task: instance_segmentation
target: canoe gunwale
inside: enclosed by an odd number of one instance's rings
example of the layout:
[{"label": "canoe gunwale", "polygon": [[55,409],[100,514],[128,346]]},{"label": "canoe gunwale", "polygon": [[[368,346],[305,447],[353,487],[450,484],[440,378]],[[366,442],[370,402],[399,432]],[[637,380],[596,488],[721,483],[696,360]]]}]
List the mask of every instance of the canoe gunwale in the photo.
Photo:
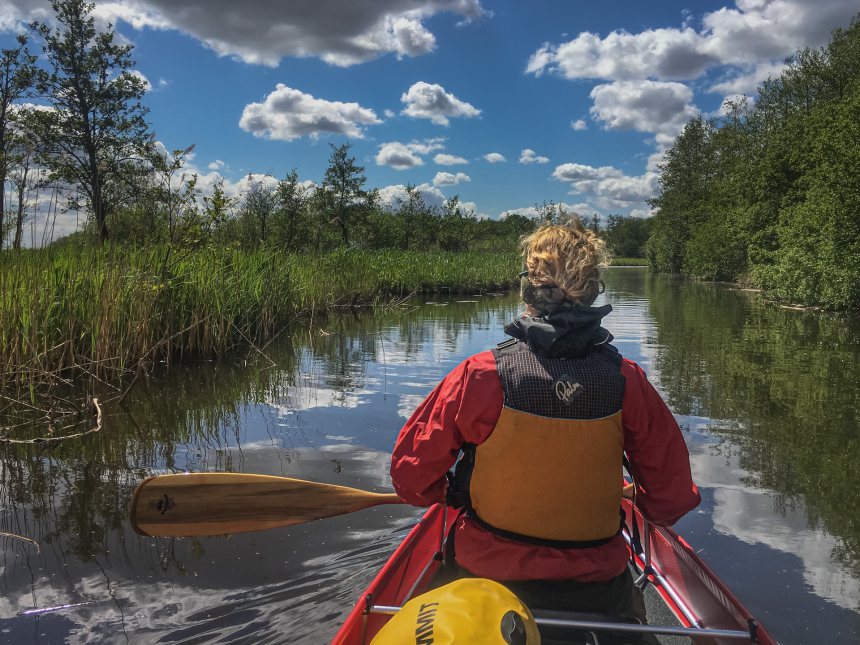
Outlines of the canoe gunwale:
[{"label": "canoe gunwale", "polygon": [[[640,575],[648,569],[647,582],[652,584],[663,602],[686,630],[682,634],[689,637],[697,644],[729,645],[743,641],[765,645],[778,645],[720,579],[695,553],[688,543],[669,528],[650,525],[629,501],[624,500],[623,505],[626,517],[624,536],[630,546],[632,521],[638,522],[641,536],[647,530],[651,540],[650,557],[646,558],[644,553],[634,553],[633,562]],[[431,579],[440,566],[446,535],[457,516],[439,504],[431,506],[383,566],[353,609],[332,641],[332,645],[366,645],[392,614],[417,592],[423,592],[422,584]],[[658,629],[665,627],[678,636],[677,627],[654,625]],[[536,614],[540,625],[539,610]]]}]

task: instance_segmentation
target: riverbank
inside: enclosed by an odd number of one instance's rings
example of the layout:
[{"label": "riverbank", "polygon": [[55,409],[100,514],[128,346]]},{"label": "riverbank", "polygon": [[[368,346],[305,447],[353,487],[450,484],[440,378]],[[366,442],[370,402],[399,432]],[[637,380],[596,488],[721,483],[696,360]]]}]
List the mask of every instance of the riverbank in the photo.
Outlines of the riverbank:
[{"label": "riverbank", "polygon": [[246,251],[231,247],[178,252],[165,247],[136,249],[117,247],[98,248],[69,246],[0,254],[0,387],[24,389],[62,377],[86,377],[113,383],[150,363],[172,361],[188,356],[217,356],[237,346],[259,344],[297,320],[346,306],[382,305],[410,294],[422,292],[469,293],[505,289],[516,283],[521,260],[516,254],[385,251],[381,252],[341,251],[320,255],[287,253],[266,249]]}]

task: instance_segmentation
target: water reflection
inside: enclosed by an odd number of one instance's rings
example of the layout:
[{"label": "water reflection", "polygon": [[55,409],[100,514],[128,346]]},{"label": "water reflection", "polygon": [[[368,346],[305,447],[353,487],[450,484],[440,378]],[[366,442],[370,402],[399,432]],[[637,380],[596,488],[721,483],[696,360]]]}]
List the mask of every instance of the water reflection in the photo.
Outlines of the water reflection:
[{"label": "water reflection", "polygon": [[[519,310],[516,295],[415,302],[411,308],[348,313],[315,323],[313,329],[286,330],[260,353],[181,366],[139,385],[122,406],[108,408],[102,433],[52,447],[8,446],[0,448],[0,531],[35,538],[42,549],[0,534],[0,642],[324,642],[419,513],[409,507],[382,507],[302,526],[230,537],[175,540],[143,538],[129,530],[126,513],[130,492],[141,479],[154,472],[224,470],[284,475],[381,491],[389,490],[388,458],[397,430],[431,388],[459,361],[502,340],[501,326]],[[857,318],[779,309],[751,293],[653,276],[638,268],[610,270],[602,301],[614,304],[607,323],[621,352],[642,364],[678,415],[690,448],[694,472],[703,489],[703,506],[678,527],[746,603],[785,642],[848,642],[860,635],[860,549],[856,526],[860,496],[850,484],[857,480],[860,328]],[[16,616],[20,611],[86,603],[41,614]]]}]

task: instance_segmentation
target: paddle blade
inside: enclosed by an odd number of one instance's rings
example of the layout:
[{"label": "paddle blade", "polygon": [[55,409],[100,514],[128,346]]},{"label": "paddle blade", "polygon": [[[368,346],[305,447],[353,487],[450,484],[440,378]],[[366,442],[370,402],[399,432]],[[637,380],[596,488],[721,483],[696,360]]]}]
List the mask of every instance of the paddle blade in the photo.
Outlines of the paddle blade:
[{"label": "paddle blade", "polygon": [[130,512],[131,525],[142,535],[167,537],[221,535],[262,530],[293,525],[347,513],[382,504],[404,503],[397,495],[373,493],[341,486],[273,476],[231,473],[189,473],[153,476],[143,481],[134,492]]}]

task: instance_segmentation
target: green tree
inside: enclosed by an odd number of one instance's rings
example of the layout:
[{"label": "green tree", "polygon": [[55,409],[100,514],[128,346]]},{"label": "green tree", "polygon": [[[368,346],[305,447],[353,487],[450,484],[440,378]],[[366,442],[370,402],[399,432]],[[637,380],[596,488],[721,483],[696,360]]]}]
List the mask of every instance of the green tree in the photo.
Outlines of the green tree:
[{"label": "green tree", "polygon": [[29,38],[23,34],[16,37],[17,47],[0,50],[0,250],[5,238],[6,227],[4,217],[6,205],[6,184],[12,160],[14,141],[17,135],[18,125],[21,110],[15,103],[30,93],[33,88],[36,56],[30,54],[27,48]]},{"label": "green tree", "polygon": [[650,220],[640,218],[617,215],[609,215],[605,229],[602,233],[612,254],[617,257],[638,258],[645,258],[645,247],[648,237]]},{"label": "green tree", "polygon": [[709,195],[711,172],[710,141],[714,128],[713,123],[700,117],[695,117],[689,121],[671,148],[666,152],[663,162],[660,166],[659,193],[650,203],[657,211],[653,218],[652,231],[646,250],[650,266],[657,271],[680,272],[683,264],[686,244],[697,224],[707,220],[710,210]]},{"label": "green tree", "polygon": [[286,249],[294,249],[298,248],[306,235],[306,214],[308,203],[307,188],[299,182],[297,169],[293,168],[283,180],[279,181],[275,190],[276,209],[274,213],[273,232],[278,243]]},{"label": "green tree", "polygon": [[427,205],[421,192],[415,185],[407,184],[405,198],[400,200],[398,207],[395,212],[399,225],[399,246],[401,250],[416,249],[426,249],[435,245],[437,237],[436,232],[436,223],[431,210]]},{"label": "green tree", "polygon": [[152,143],[145,117],[147,110],[141,103],[147,84],[141,76],[133,73],[132,45],[118,43],[112,25],[102,32],[97,31],[92,13],[94,5],[78,0],[52,0],[57,27],[53,28],[43,23],[35,23],[31,26],[43,39],[48,68],[40,77],[37,85],[54,109],[40,112],[40,141],[43,162],[50,168],[55,179],[80,188],[93,215],[101,242],[109,237],[108,217],[116,206],[111,199],[122,192],[115,186],[141,170],[141,158]]},{"label": "green tree", "polygon": [[339,146],[331,145],[332,151],[324,178],[322,195],[325,199],[326,208],[332,223],[336,225],[344,245],[350,245],[350,233],[354,225],[361,220],[366,211],[365,201],[367,196],[364,187],[366,183],[365,168],[357,164],[355,158],[349,155],[351,146],[348,142]]},{"label": "green tree", "polygon": [[255,181],[249,175],[248,188],[243,200],[240,212],[240,217],[246,243],[253,247],[261,242],[265,244],[269,235],[269,228],[272,220],[276,215],[278,206],[275,189],[262,181]]},{"label": "green tree", "polygon": [[474,242],[477,232],[477,219],[471,211],[464,213],[458,196],[454,196],[445,203],[441,216],[438,235],[439,246],[443,250],[461,252],[469,250]]}]

